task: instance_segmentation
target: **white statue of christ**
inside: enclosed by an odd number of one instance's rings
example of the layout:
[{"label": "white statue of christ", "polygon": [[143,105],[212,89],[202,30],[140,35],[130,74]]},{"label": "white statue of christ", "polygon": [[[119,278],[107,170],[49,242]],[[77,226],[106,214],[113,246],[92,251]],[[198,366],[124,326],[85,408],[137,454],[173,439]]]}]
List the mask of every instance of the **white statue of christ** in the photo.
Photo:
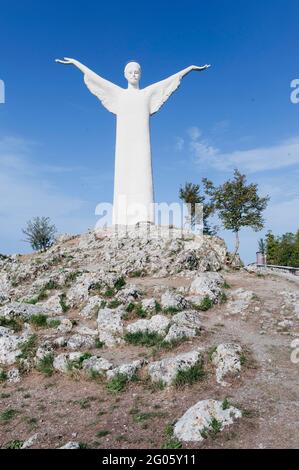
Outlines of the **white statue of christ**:
[{"label": "white statue of christ", "polygon": [[134,225],[140,222],[149,222],[154,223],[155,219],[150,137],[150,125],[149,120],[150,116],[157,112],[170,96],[179,86],[182,78],[192,71],[201,71],[210,67],[209,65],[201,66],[191,66],[163,80],[141,89],[138,87],[141,76],[141,66],[135,62],[128,63],[125,68],[124,75],[128,82],[128,88],[125,89],[101,77],[77,60],[65,57],[64,60],[56,60],[56,62],[73,65],[83,72],[85,83],[90,91],[99,98],[103,106],[117,117],[115,159],[114,194],[112,224],[117,225]]}]

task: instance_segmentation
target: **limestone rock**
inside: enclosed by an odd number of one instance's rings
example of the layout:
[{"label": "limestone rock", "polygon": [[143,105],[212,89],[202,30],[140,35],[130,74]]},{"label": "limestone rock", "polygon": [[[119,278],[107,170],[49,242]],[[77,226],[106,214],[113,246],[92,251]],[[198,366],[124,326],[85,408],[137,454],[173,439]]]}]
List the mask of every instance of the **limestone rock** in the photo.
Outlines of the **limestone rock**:
[{"label": "limestone rock", "polygon": [[148,332],[150,333],[155,332],[161,336],[165,336],[167,330],[170,324],[170,320],[166,316],[158,314],[153,316],[149,319],[142,319],[132,323],[127,326],[127,331],[131,333],[142,332]]},{"label": "limestone rock", "polygon": [[188,307],[189,305],[188,301],[181,295],[169,290],[162,295],[161,300],[161,304],[164,309],[173,309],[182,310]]},{"label": "limestone rock", "polygon": [[147,299],[143,299],[141,302],[142,309],[146,312],[153,313],[156,311],[156,302],[155,298],[145,298]]},{"label": "limestone rock", "polygon": [[224,283],[224,280],[220,273],[213,272],[208,272],[204,273],[199,273],[195,278],[191,284],[190,289],[190,294],[196,294],[196,300],[199,304],[205,297],[209,297],[214,303],[217,303],[221,295],[222,290],[221,289]]},{"label": "limestone rock", "polygon": [[123,289],[119,290],[115,296],[116,299],[126,304],[127,303],[133,302],[140,298],[141,294],[139,289],[135,286],[133,285],[128,286],[130,287],[121,288]]},{"label": "limestone rock", "polygon": [[79,335],[81,334],[77,334],[70,337],[67,342],[67,347],[74,350],[82,348],[87,349],[91,348],[93,347],[95,342],[93,338],[89,336]]},{"label": "limestone rock", "polygon": [[45,301],[46,302],[36,304],[36,306],[39,306],[41,311],[45,308],[47,312],[51,312],[52,315],[59,315],[63,313],[63,310],[61,304],[61,300],[60,298],[61,294],[57,292]]},{"label": "limestone rock", "polygon": [[130,379],[133,379],[132,378],[137,371],[139,369],[144,365],[145,361],[143,360],[136,360],[131,363],[123,364],[111,370],[107,370],[107,378],[110,379],[114,378],[116,375],[121,374],[126,376]]},{"label": "limestone rock", "polygon": [[233,298],[227,302],[226,306],[226,310],[227,314],[240,314],[244,312],[249,306],[254,297],[254,293],[251,291],[247,291],[242,288],[241,288],[230,291],[230,296]]},{"label": "limestone rock", "polygon": [[213,430],[212,425],[213,421],[219,423],[221,432],[226,426],[233,424],[234,421],[242,416],[241,411],[234,407],[230,406],[226,409],[223,409],[223,402],[209,399],[200,401],[186,411],[186,412],[177,422],[174,427],[174,436],[181,441],[188,442],[196,442],[201,441]]},{"label": "limestone rock", "polygon": [[19,318],[26,321],[30,319],[34,315],[42,313],[48,313],[48,310],[41,307],[41,305],[32,305],[27,303],[17,302],[12,302],[7,304],[0,308],[0,316],[7,318]]},{"label": "limestone rock", "polygon": [[80,444],[77,442],[71,441],[67,443],[63,446],[58,449],[80,449]]},{"label": "limestone rock", "polygon": [[104,373],[102,372],[107,371],[113,367],[113,364],[111,363],[107,360],[101,357],[93,356],[83,361],[82,365],[83,370],[92,371],[99,373]]},{"label": "limestone rock", "polygon": [[223,386],[225,386],[228,384],[222,379],[227,375],[237,375],[241,371],[241,367],[240,356],[242,349],[239,345],[227,343],[228,344],[221,344],[217,346],[216,351],[212,355],[212,362],[216,368],[216,381]]},{"label": "limestone rock", "polygon": [[7,373],[7,378],[8,382],[13,383],[17,383],[21,381],[21,376],[19,370],[20,369],[15,368],[11,368]]},{"label": "limestone rock", "polygon": [[57,328],[57,332],[58,331],[63,334],[68,333],[72,330],[73,326],[72,322],[69,319],[65,318],[63,319],[62,319],[60,324]]},{"label": "limestone rock", "polygon": [[122,342],[121,336],[123,332],[123,323],[122,318],[125,312],[122,307],[119,307],[115,309],[105,308],[99,310],[98,315],[97,321],[99,334],[99,338],[103,343],[109,347],[111,347]]},{"label": "limestone rock", "polygon": [[7,365],[11,365],[15,363],[17,359],[21,352],[19,348],[22,342],[22,337],[16,335],[12,333],[10,329],[5,327],[0,327],[0,364]]},{"label": "limestone rock", "polygon": [[37,441],[38,437],[38,433],[36,433],[25,441],[22,446],[21,449],[26,449],[32,447],[33,444]]},{"label": "limestone rock", "polygon": [[103,299],[99,296],[96,295],[89,298],[88,302],[85,306],[79,313],[80,316],[84,318],[94,318],[95,315],[97,315],[101,303]]},{"label": "limestone rock", "polygon": [[70,353],[63,353],[59,355],[54,358],[53,365],[54,369],[59,370],[59,371],[64,373],[68,372],[68,362],[71,361],[75,361],[80,360],[81,356],[82,358],[82,353],[78,352],[74,352]]},{"label": "limestone rock", "polygon": [[195,365],[200,359],[202,354],[202,350],[196,350],[185,353],[179,354],[179,355],[151,363],[149,364],[148,368],[148,372],[153,382],[162,382],[167,385],[171,385],[176,376],[179,371],[188,369]]}]

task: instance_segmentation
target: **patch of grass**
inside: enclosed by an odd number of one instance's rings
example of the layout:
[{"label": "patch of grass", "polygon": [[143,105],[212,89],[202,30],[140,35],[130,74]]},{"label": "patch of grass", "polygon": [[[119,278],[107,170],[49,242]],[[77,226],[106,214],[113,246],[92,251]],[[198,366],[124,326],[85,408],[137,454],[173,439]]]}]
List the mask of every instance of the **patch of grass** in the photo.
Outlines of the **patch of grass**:
[{"label": "patch of grass", "polygon": [[137,271],[133,271],[128,274],[130,278],[135,278],[142,277],[146,275],[146,271],[142,270],[135,270]]},{"label": "patch of grass", "polygon": [[207,296],[205,296],[203,300],[202,300],[200,304],[195,304],[193,305],[196,310],[202,311],[206,311],[212,308],[213,307],[213,303],[211,299]]},{"label": "patch of grass", "polygon": [[80,271],[74,271],[72,272],[71,272],[66,275],[64,283],[66,287],[69,287],[76,279],[81,273]]},{"label": "patch of grass", "polygon": [[48,327],[53,328],[57,328],[61,323],[61,321],[57,319],[48,319],[47,323]]},{"label": "patch of grass", "polygon": [[213,417],[210,423],[211,428],[210,433],[213,436],[211,437],[215,436],[221,431],[222,425],[217,419]]},{"label": "patch of grass", "polygon": [[154,382],[150,382],[150,388],[154,391],[164,390],[166,387],[166,383],[161,380]]},{"label": "patch of grass", "polygon": [[162,307],[160,303],[157,301],[155,301],[155,309],[156,313],[158,313],[162,311]]},{"label": "patch of grass", "polygon": [[7,408],[9,409],[3,411],[0,415],[0,421],[3,422],[7,422],[11,420],[13,418],[18,414],[18,411],[14,409],[10,408]]},{"label": "patch of grass", "polygon": [[226,280],[223,285],[223,288],[226,289],[230,289],[231,287],[232,286],[228,283],[227,282]]},{"label": "patch of grass", "polygon": [[67,294],[63,293],[59,296],[59,302],[63,312],[64,312],[64,313],[68,311],[70,307],[67,305],[66,300],[66,295]]},{"label": "patch of grass", "polygon": [[217,346],[213,346],[215,347],[210,348],[208,352],[208,355],[209,361],[212,361],[213,357],[213,355],[217,350]]},{"label": "patch of grass", "polygon": [[247,358],[244,352],[243,351],[240,355],[240,362],[241,366],[245,366],[247,362]]},{"label": "patch of grass", "polygon": [[0,317],[0,326],[10,328],[15,332],[21,331],[23,326],[23,322],[19,319],[12,318],[8,318],[1,316]]},{"label": "patch of grass", "polygon": [[211,421],[209,422],[209,426],[203,428],[203,429],[201,432],[201,436],[205,439],[209,438],[207,437],[211,437],[214,439],[219,432],[220,432],[222,427],[221,422],[220,422],[215,418],[213,417]]},{"label": "patch of grass", "polygon": [[176,307],[166,307],[168,308],[164,308],[163,311],[164,313],[169,314],[175,314],[181,311],[182,310]]},{"label": "patch of grass", "polygon": [[85,409],[90,408],[90,403],[88,398],[84,398],[86,399],[82,399],[77,402],[80,406],[81,409]]},{"label": "patch of grass", "polygon": [[101,341],[97,338],[96,337],[94,347],[100,349],[104,347],[105,343]]},{"label": "patch of grass", "polygon": [[40,313],[39,314],[35,314],[31,316],[29,322],[34,326],[38,328],[44,328],[48,326],[47,319],[48,321],[48,316],[44,314]]},{"label": "patch of grass", "polygon": [[162,445],[162,449],[178,449],[182,447],[182,445],[180,441],[176,438],[174,436],[174,424],[168,424],[165,428],[165,434],[167,438],[166,442]]},{"label": "patch of grass", "polygon": [[139,318],[146,318],[147,316],[147,314],[145,310],[143,309],[141,304],[137,304],[136,306],[135,304],[135,308],[134,310],[136,314]]},{"label": "patch of grass", "polygon": [[10,393],[1,393],[0,396],[1,399],[5,399],[10,397],[11,396]]},{"label": "patch of grass", "polygon": [[4,370],[0,370],[0,382],[5,382],[7,379],[7,374]]},{"label": "patch of grass", "polygon": [[135,308],[135,304],[132,302],[131,302],[126,306],[125,310],[127,313],[131,313]]},{"label": "patch of grass", "polygon": [[59,288],[60,287],[58,283],[54,280],[50,279],[52,280],[50,280],[44,285],[44,289],[47,290],[54,290]]},{"label": "patch of grass", "polygon": [[42,287],[40,291],[36,297],[36,301],[39,302],[47,299],[48,297],[48,295],[46,287],[44,287],[46,286]]},{"label": "patch of grass", "polygon": [[113,288],[107,288],[105,292],[102,294],[106,297],[110,298],[114,296],[116,292],[115,291]]},{"label": "patch of grass", "polygon": [[107,301],[103,300],[102,300],[100,304],[100,309],[105,308],[107,304]]},{"label": "patch of grass", "polygon": [[91,369],[88,371],[90,379],[95,380],[101,379],[103,378],[103,374],[100,373],[100,372],[93,369]]},{"label": "patch of grass", "polygon": [[120,277],[114,284],[114,288],[118,291],[119,290],[126,285],[126,283],[124,277]]},{"label": "patch of grass", "polygon": [[200,380],[202,380],[205,375],[204,366],[203,367],[203,362],[204,361],[200,360],[198,362],[191,367],[187,369],[180,370],[178,371],[176,376],[173,381],[173,385],[176,387],[181,387],[186,385],[190,385]]},{"label": "patch of grass", "polygon": [[88,449],[88,444],[83,442],[80,442],[79,445],[79,449]]},{"label": "patch of grass", "polygon": [[52,376],[54,371],[53,364],[54,358],[53,354],[47,354],[41,359],[39,361],[36,368],[37,368],[37,370],[47,376]]},{"label": "patch of grass", "polygon": [[3,448],[6,449],[21,449],[21,448],[24,443],[24,441],[16,440],[12,440],[5,444]]},{"label": "patch of grass", "polygon": [[29,337],[27,341],[21,344],[20,349],[21,352],[17,359],[29,359],[34,357],[36,353],[37,347],[37,342],[38,338],[36,334],[34,334]]},{"label": "patch of grass", "polygon": [[107,307],[112,309],[117,308],[120,304],[121,306],[121,302],[115,299],[111,301],[107,304]]},{"label": "patch of grass", "polygon": [[139,332],[130,333],[130,332],[126,333],[124,337],[125,341],[131,344],[135,345],[150,346],[148,347],[155,346],[162,344],[164,339],[162,336],[155,332],[151,332],[145,331],[146,332],[137,331]]},{"label": "patch of grass", "polygon": [[220,304],[223,304],[227,302],[228,298],[225,292],[222,292],[220,298]]},{"label": "patch of grass", "polygon": [[110,431],[106,430],[101,430],[96,433],[96,437],[100,437],[98,438],[104,437],[110,434]]},{"label": "patch of grass", "polygon": [[77,370],[81,370],[83,365],[83,361],[90,358],[92,355],[91,353],[87,352],[86,353],[82,353],[80,357],[78,359],[72,360],[68,360],[67,363],[67,370],[70,371]]},{"label": "patch of grass", "polygon": [[135,408],[134,408],[130,410],[130,413],[133,417],[133,421],[137,423],[141,423],[148,420],[158,417],[162,417],[165,416],[165,413],[156,411],[154,412],[142,412]]},{"label": "patch of grass", "polygon": [[124,374],[118,373],[117,375],[107,382],[106,386],[108,391],[112,393],[118,393],[122,392],[125,388],[129,380],[128,376]]},{"label": "patch of grass", "polygon": [[231,405],[228,399],[226,398],[225,398],[222,403],[222,409],[225,410],[229,409],[231,406]]}]

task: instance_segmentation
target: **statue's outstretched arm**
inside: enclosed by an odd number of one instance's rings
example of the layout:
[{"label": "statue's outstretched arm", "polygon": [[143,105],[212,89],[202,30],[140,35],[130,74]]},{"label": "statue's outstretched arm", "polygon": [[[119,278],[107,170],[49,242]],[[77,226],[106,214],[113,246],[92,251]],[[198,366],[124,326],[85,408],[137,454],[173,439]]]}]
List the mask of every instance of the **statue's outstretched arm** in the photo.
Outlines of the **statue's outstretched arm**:
[{"label": "statue's outstretched arm", "polygon": [[161,81],[149,86],[145,88],[145,91],[149,97],[149,107],[151,115],[157,112],[179,86],[183,77],[192,71],[202,71],[208,69],[211,65],[198,66],[192,65]]},{"label": "statue's outstretched arm", "polygon": [[105,79],[101,77],[94,72],[86,66],[77,60],[70,58],[64,57],[64,60],[56,59],[56,62],[69,65],[73,65],[79,69],[84,75],[84,81],[91,93],[98,97],[102,103],[104,107],[114,114],[117,114],[117,98],[118,94],[121,89],[120,87]]},{"label": "statue's outstretched arm", "polygon": [[[173,75],[173,77],[178,76],[181,78],[182,78],[186,75],[192,71],[203,71],[211,67],[211,65],[207,65],[201,66],[192,65],[182,70],[176,74]],[[171,78],[170,76],[169,78]]]}]

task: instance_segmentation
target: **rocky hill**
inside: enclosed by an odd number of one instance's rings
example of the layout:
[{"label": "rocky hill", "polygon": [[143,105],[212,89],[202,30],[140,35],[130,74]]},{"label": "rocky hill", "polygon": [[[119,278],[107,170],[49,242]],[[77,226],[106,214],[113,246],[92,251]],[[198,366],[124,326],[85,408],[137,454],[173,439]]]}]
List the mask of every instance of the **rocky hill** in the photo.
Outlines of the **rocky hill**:
[{"label": "rocky hill", "polygon": [[0,256],[0,447],[13,448],[27,447],[40,448],[80,447],[101,448],[141,448],[298,447],[295,413],[298,417],[298,366],[296,349],[298,345],[299,297],[298,285],[286,279],[254,272],[229,270],[226,264],[227,254],[224,242],[216,237],[200,237],[173,229],[168,233],[156,230],[149,239],[146,226],[137,237],[134,231],[119,236],[108,230],[87,233],[81,236],[63,236],[44,254]]}]

